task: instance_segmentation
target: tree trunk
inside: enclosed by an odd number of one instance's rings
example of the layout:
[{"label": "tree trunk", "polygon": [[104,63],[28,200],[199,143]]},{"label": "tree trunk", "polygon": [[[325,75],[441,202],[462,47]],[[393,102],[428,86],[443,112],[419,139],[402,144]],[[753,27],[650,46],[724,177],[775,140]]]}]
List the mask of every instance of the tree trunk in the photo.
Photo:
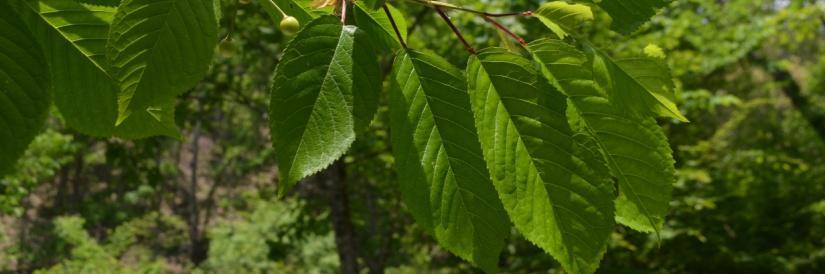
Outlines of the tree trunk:
[{"label": "tree trunk", "polygon": [[349,202],[349,195],[347,187],[345,164],[339,161],[318,175],[317,179],[322,186],[327,190],[331,212],[331,218],[335,236],[340,263],[340,272],[343,274],[355,274],[359,273],[358,258],[358,250],[355,231],[352,223]]},{"label": "tree trunk", "polygon": [[205,246],[204,240],[201,236],[199,225],[200,223],[199,208],[197,195],[198,191],[198,165],[200,148],[199,143],[201,124],[197,123],[193,131],[191,149],[192,156],[190,164],[191,171],[188,198],[189,210],[188,215],[189,236],[191,249],[190,252],[190,261],[195,265],[197,265],[206,259],[207,253],[207,249]]}]

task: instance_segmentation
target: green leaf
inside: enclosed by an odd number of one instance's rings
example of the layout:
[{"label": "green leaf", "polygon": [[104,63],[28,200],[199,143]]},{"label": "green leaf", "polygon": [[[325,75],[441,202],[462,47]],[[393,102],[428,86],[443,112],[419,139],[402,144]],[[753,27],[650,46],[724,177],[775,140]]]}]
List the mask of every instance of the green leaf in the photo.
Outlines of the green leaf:
[{"label": "green leaf", "polygon": [[356,133],[369,125],[377,109],[377,100],[381,87],[381,72],[374,53],[366,35],[354,26],[342,26],[338,18],[331,16],[323,16],[310,22],[296,36],[287,47],[275,74],[270,108],[272,137],[277,154],[281,177],[281,194],[302,179],[324,169],[344,154],[355,139]]},{"label": "green leaf", "polygon": [[[359,1],[355,6],[354,12],[356,24],[366,32],[370,34],[375,46],[382,50],[401,49],[401,44],[398,40],[397,36],[388,17],[383,9],[373,10],[365,7]],[[402,39],[406,39],[407,33],[407,25],[402,13],[392,6],[387,5],[400,32]]]},{"label": "green leaf", "polygon": [[623,115],[605,99],[600,97],[580,97],[573,100],[575,107],[581,118],[579,126],[595,137],[604,154],[611,171],[618,178],[619,188],[619,195],[616,201],[616,221],[641,232],[656,232],[660,230],[668,210],[675,175],[674,162],[671,155],[672,153],[664,133],[652,117],[640,118]]},{"label": "green leaf", "polygon": [[115,126],[117,115],[117,102],[118,84],[103,70],[109,66],[104,54],[110,23],[115,13],[115,8],[80,4],[72,0],[25,0],[26,8],[32,12],[20,12],[44,49],[52,80],[51,93],[54,97],[55,104],[65,120],[66,125],[88,135],[100,137],[116,136],[130,139],[161,135],[176,137],[180,135],[174,123],[174,105],[171,99],[151,107],[155,109],[163,109],[166,114],[154,117],[147,111],[138,111],[119,126]]},{"label": "green leaf", "polygon": [[661,60],[649,58],[637,58],[623,59],[615,61],[601,51],[594,49],[594,73],[599,84],[607,90],[610,101],[618,107],[643,116],[651,114],[674,118],[684,122],[689,122],[687,118],[682,115],[675,102],[674,86],[668,66]]},{"label": "green leaf", "polygon": [[27,32],[24,21],[3,1],[0,5],[0,130],[0,173],[2,177],[23,153],[30,143],[41,129],[45,120],[50,101],[48,92],[49,80],[46,61],[35,38]]},{"label": "green leaf", "polygon": [[569,96],[607,96],[593,80],[592,67],[586,55],[563,41],[555,39],[541,39],[530,43],[528,47],[537,63],[542,64],[541,69],[544,76],[553,83],[555,87],[563,91]]},{"label": "green leaf", "polygon": [[536,12],[535,16],[560,38],[563,39],[569,34],[567,33],[582,24],[594,20],[594,16],[589,6],[578,4],[570,4],[564,1],[554,1],[543,4]]},{"label": "green leaf", "polygon": [[[587,59],[584,53],[561,41],[548,39],[534,42],[528,46],[543,68],[546,76],[556,80],[571,97],[572,109],[576,115],[571,123],[580,131],[593,136],[597,146],[603,153],[612,174],[619,180],[619,196],[616,201],[616,220],[620,223],[640,231],[648,232],[659,231],[668,209],[671,191],[675,176],[674,162],[667,138],[662,130],[651,117],[639,118],[622,112],[598,94],[583,91],[582,87],[588,86],[593,87],[592,74],[587,72]],[[572,70],[580,73],[571,74]]]},{"label": "green leaf", "polygon": [[606,170],[603,163],[577,141],[566,119],[566,97],[551,86],[542,78],[529,60],[501,49],[488,49],[471,58],[468,67],[469,83],[473,110],[486,161],[501,199],[517,229],[529,240],[548,252],[559,261],[568,273],[593,273],[599,264],[613,228],[614,214],[612,184],[600,170]]},{"label": "green leaf", "polygon": [[599,1],[593,1],[610,15],[613,20],[611,29],[626,35],[635,31],[644,23],[651,19],[650,18],[656,14],[657,10],[669,4],[673,0],[603,0]]},{"label": "green leaf", "polygon": [[213,1],[198,0],[124,0],[119,7],[111,25],[107,47],[107,58],[111,66],[110,73],[120,86],[118,101],[119,110],[118,124],[134,112],[144,110],[175,97],[193,87],[207,73],[217,41],[217,24]]},{"label": "green leaf", "polygon": [[488,272],[496,272],[500,252],[504,246],[504,239],[509,233],[507,217],[497,196],[484,162],[473,119],[465,79],[460,71],[442,58],[408,49],[396,57],[391,83],[390,101],[392,142],[403,198],[407,206],[419,224],[428,229],[443,247]]}]

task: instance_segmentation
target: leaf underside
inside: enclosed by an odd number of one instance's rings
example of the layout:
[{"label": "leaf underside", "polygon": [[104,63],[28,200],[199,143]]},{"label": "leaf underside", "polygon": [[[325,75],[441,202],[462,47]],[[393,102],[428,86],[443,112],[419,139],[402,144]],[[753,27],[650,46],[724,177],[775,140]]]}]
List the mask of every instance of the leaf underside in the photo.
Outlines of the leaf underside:
[{"label": "leaf underside", "polygon": [[118,8],[111,25],[106,55],[110,65],[110,74],[119,83],[120,91],[118,98],[118,124],[135,112],[143,111],[177,96],[191,88],[206,74],[217,42],[217,24],[214,2],[201,0],[124,0]]},{"label": "leaf underside", "polygon": [[677,106],[674,91],[674,85],[667,65],[661,60],[650,58],[633,58],[614,60],[599,50],[595,50],[594,73],[600,85],[607,90],[610,101],[623,110],[645,117],[651,114],[674,118],[683,122],[688,122],[687,118],[683,116]]},{"label": "leaf underside", "polygon": [[560,38],[563,39],[569,34],[567,33],[585,22],[592,21],[594,18],[592,11],[588,6],[580,4],[570,4],[564,1],[554,1],[543,4],[535,13],[535,16],[546,26]]},{"label": "leaf underside", "polygon": [[499,195],[516,228],[528,239],[552,255],[570,273],[593,273],[599,264],[614,224],[613,196],[611,183],[601,171],[606,169],[600,159],[581,145],[568,125],[566,114],[566,98],[543,79],[533,67],[531,61],[500,49],[488,49],[471,58],[468,71],[473,109],[486,160]]},{"label": "leaf underside", "polygon": [[[355,6],[354,12],[356,24],[366,32],[372,34],[371,38],[377,49],[381,49],[388,50],[401,48],[401,45],[389,19],[383,9],[372,10],[359,2]],[[407,25],[402,13],[391,5],[387,5],[400,32],[402,39],[406,39],[407,31]]]},{"label": "leaf underside", "polygon": [[172,99],[155,105],[152,109],[160,109],[159,114],[153,116],[147,111],[136,112],[120,125],[116,127],[118,84],[104,71],[108,67],[105,55],[105,47],[110,23],[115,13],[115,8],[78,4],[72,0],[26,0],[27,8],[32,11],[23,13],[28,25],[43,46],[52,79],[51,91],[56,105],[67,126],[89,135],[99,137],[117,136],[123,138],[133,139],[161,135],[176,137],[180,135],[174,123],[174,105]]},{"label": "leaf underside", "polygon": [[509,233],[507,217],[497,196],[484,162],[475,129],[465,79],[460,71],[439,57],[411,50],[407,50],[396,57],[391,83],[391,130],[393,149],[404,201],[418,223],[428,229],[443,247],[488,272],[496,272],[499,254],[504,246],[504,239]]},{"label": "leaf underside", "polygon": [[529,45],[531,51],[542,66],[547,76],[557,82],[570,97],[576,119],[572,123],[579,130],[593,136],[610,168],[610,172],[617,178],[619,185],[619,196],[616,201],[616,218],[617,222],[643,232],[652,232],[660,229],[668,209],[672,185],[675,174],[671,150],[664,133],[652,117],[640,118],[620,111],[597,92],[591,92],[596,85],[588,68],[586,55],[562,41],[548,39],[534,42]]},{"label": "leaf underside", "polygon": [[377,100],[380,89],[380,73],[377,61],[365,34],[353,26],[343,26],[335,16],[324,16],[312,21],[302,29],[287,47],[274,77],[271,104],[271,129],[281,175],[281,194],[301,179],[323,170],[344,154],[355,139],[356,133],[369,125],[377,109]]}]

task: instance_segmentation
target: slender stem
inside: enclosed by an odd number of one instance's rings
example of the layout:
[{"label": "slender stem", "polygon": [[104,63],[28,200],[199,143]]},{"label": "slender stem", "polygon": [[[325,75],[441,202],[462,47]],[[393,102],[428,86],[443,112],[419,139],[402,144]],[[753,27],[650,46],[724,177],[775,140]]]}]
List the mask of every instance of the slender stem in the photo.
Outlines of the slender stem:
[{"label": "slender stem", "polygon": [[497,13],[491,13],[467,8],[448,3],[438,1],[426,0],[408,0],[416,3],[425,5],[433,7],[441,7],[439,8],[458,10],[472,13],[490,17],[497,17],[520,16],[532,16],[534,12],[530,11],[519,12]]},{"label": "slender stem", "polygon": [[525,40],[521,37],[514,33],[504,26],[494,20],[488,16],[482,16],[484,20],[492,24],[493,25],[498,29],[504,32],[518,41],[521,45],[525,46],[527,44]]},{"label": "slender stem", "polygon": [[408,47],[407,46],[400,32],[392,15],[389,9],[386,4],[383,4],[383,9],[387,16],[391,24],[400,43],[402,47],[406,49]]},{"label": "slender stem", "polygon": [[284,18],[288,17],[290,15],[288,15],[272,0],[266,0],[279,11]]},{"label": "slender stem", "polygon": [[441,8],[442,7],[434,6],[434,8],[437,12],[445,21],[449,26],[451,29],[464,45],[466,49],[469,53],[474,55],[476,54],[476,50],[468,43],[457,28]]},{"label": "slender stem", "polygon": [[346,25],[347,11],[347,2],[346,0],[342,0],[341,14],[341,20],[342,24]]}]

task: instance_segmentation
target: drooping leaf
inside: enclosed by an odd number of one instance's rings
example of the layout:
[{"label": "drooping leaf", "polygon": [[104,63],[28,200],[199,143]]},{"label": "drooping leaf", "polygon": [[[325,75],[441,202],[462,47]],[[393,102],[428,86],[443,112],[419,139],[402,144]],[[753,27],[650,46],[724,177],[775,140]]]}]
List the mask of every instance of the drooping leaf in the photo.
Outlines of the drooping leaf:
[{"label": "drooping leaf", "polygon": [[599,170],[607,170],[603,163],[577,141],[566,119],[566,97],[547,83],[529,60],[501,49],[488,49],[471,58],[468,71],[473,110],[486,161],[502,201],[516,227],[526,238],[551,254],[569,273],[593,273],[598,266],[604,252],[614,224],[614,212],[612,186],[610,180]]},{"label": "drooping leaf", "polygon": [[623,34],[629,34],[637,30],[641,25],[649,20],[660,9],[669,4],[673,0],[587,0],[594,2],[609,14],[613,20],[611,29]]},{"label": "drooping leaf", "polygon": [[564,1],[554,1],[543,4],[535,13],[535,16],[546,26],[552,30],[559,38],[563,39],[569,34],[567,33],[582,24],[589,21],[593,21],[594,16],[589,6],[578,4],[571,4]]},{"label": "drooping leaf", "polygon": [[[401,48],[401,45],[390,21],[383,9],[373,10],[358,2],[354,7],[354,12],[356,24],[365,31],[370,34],[375,46],[382,50],[391,50]],[[406,39],[407,33],[407,25],[402,13],[392,6],[387,5],[400,32],[402,39]]]},{"label": "drooping leaf", "polygon": [[274,78],[271,102],[271,121],[272,138],[277,154],[281,177],[281,194],[300,180],[324,169],[344,154],[355,139],[357,132],[369,125],[377,109],[377,99],[381,86],[380,71],[375,54],[365,34],[354,26],[342,26],[338,18],[331,16],[323,16],[308,23],[288,45]]},{"label": "drooping leaf", "polygon": [[0,5],[0,177],[4,174],[16,161],[23,153],[30,143],[40,130],[44,123],[49,105],[49,96],[48,92],[49,80],[46,60],[35,38],[27,31],[24,21],[3,1]]},{"label": "drooping leaf", "polygon": [[118,8],[110,28],[106,55],[111,67],[110,74],[119,83],[120,91],[118,98],[118,125],[134,112],[145,111],[152,106],[169,100],[193,87],[206,73],[211,61],[217,41],[217,24],[214,2],[199,0],[124,0]]},{"label": "drooping leaf", "polygon": [[[594,137],[596,144],[601,150],[613,176],[617,178],[619,186],[619,195],[616,201],[616,220],[620,223],[640,231],[648,232],[659,231],[668,209],[671,191],[675,176],[672,153],[664,133],[652,117],[641,118],[621,112],[599,94],[590,92],[581,87],[596,87],[591,74],[587,70],[588,66],[585,54],[562,41],[548,39],[534,42],[529,45],[530,50],[542,66],[547,77],[556,80],[568,95],[575,115],[572,123],[580,131],[585,132]],[[580,71],[572,75],[570,71]]]},{"label": "drooping leaf", "polygon": [[[134,114],[116,127],[118,85],[104,70],[109,66],[104,54],[110,23],[115,13],[115,8],[80,4],[72,0],[26,0],[25,5],[29,12],[21,11],[29,27],[38,39],[44,50],[52,79],[51,93],[54,97],[55,104],[62,115],[66,125],[88,135],[100,137],[114,136],[131,139],[160,135],[179,137],[179,133],[174,123],[174,104],[172,100],[166,100]],[[147,110],[151,108],[155,113],[159,108],[164,115],[153,115]]]},{"label": "drooping leaf", "polygon": [[675,102],[674,86],[668,66],[661,60],[649,58],[634,58],[614,60],[599,50],[594,50],[594,75],[599,84],[607,90],[610,101],[618,107],[643,116],[650,114],[674,118],[684,122],[688,122],[687,118],[682,115]]},{"label": "drooping leaf", "polygon": [[506,215],[498,198],[483,159],[474,124],[465,79],[461,72],[441,58],[409,49],[397,56],[391,80],[391,134],[394,154],[404,201],[419,224],[428,229],[444,248],[489,272],[496,272],[499,254],[504,246],[504,239],[509,232]]}]

